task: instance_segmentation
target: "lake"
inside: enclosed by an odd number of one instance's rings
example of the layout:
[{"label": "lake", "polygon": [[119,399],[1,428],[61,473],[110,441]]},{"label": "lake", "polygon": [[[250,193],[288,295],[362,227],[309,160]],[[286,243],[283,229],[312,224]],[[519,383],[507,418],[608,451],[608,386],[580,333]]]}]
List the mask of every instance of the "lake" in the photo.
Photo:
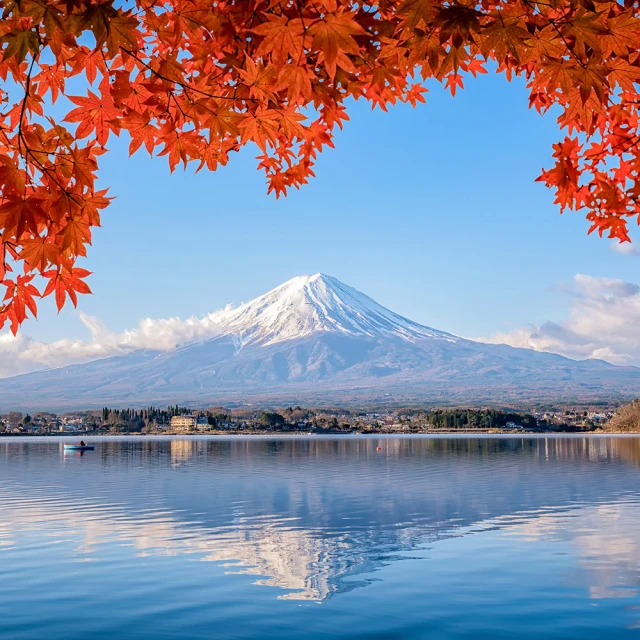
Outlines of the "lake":
[{"label": "lake", "polygon": [[632,437],[235,437],[212,438],[89,438],[95,452],[65,454],[58,438],[0,438],[0,636],[2,640],[105,639],[351,639],[640,638],[640,438]]}]

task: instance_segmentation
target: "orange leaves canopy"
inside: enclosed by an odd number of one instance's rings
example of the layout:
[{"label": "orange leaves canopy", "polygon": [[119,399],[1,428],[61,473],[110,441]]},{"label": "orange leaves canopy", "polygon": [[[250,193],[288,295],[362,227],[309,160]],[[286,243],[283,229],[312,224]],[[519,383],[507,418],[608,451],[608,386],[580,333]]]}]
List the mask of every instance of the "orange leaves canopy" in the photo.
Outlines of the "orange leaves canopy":
[{"label": "orange leaves canopy", "polygon": [[[635,1],[551,0],[376,0],[372,3],[343,0],[133,0],[129,3],[95,0],[0,0],[0,257],[0,281],[5,291],[0,307],[0,330],[7,322],[15,333],[29,312],[36,316],[36,299],[55,293],[58,307],[90,291],[84,280],[90,273],[73,265],[84,254],[109,198],[95,187],[98,161],[111,135],[129,135],[131,154],[143,147],[148,153],[167,156],[171,169],[192,162],[212,170],[227,163],[230,153],[253,141],[260,149],[259,164],[275,197],[308,181],[318,152],[332,144],[333,131],[347,119],[345,100],[361,97],[384,109],[398,102],[424,102],[424,81],[434,77],[454,93],[463,87],[465,75],[484,73],[487,60],[510,78],[517,74],[527,78],[531,105],[542,113],[557,104],[561,109],[559,122],[570,134],[553,148],[555,164],[538,178],[555,190],[560,208],[585,209],[594,231],[627,241],[627,219],[640,214],[640,139],[637,84],[640,80],[640,11]],[[87,82],[85,95],[70,94],[68,79],[79,76]],[[61,122],[50,118],[51,105],[61,99],[67,109]],[[37,275],[49,280],[41,292],[32,281]]]}]

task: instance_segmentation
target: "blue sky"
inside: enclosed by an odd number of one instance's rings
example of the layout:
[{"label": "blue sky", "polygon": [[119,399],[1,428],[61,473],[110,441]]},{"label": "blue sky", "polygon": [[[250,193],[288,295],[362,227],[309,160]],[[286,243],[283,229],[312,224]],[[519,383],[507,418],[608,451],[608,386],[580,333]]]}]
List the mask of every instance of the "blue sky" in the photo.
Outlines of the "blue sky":
[{"label": "blue sky", "polygon": [[[525,82],[492,75],[467,80],[465,89],[453,98],[437,84],[431,84],[426,104],[415,109],[405,104],[385,113],[362,102],[352,104],[349,122],[335,140],[336,148],[320,156],[312,183],[280,200],[267,196],[263,173],[256,171],[255,148],[246,148],[216,173],[177,170],[172,176],[164,158],[150,159],[144,152],[127,158],[127,139],[109,141],[110,152],[101,158],[101,181],[117,199],[103,214],[103,227],[94,234],[94,246],[83,265],[96,273],[88,280],[95,295],[81,297],[79,310],[99,318],[110,331],[118,332],[136,325],[142,317],[195,316],[255,297],[295,275],[326,272],[361,290],[389,308],[422,323],[466,336],[485,336],[568,316],[567,296],[555,292],[557,282],[569,282],[577,273],[638,283],[638,257],[613,252],[609,241],[587,235],[588,223],[580,213],[559,214],[551,192],[535,180],[542,168],[551,166],[551,145],[562,137],[552,113],[543,117],[528,109]],[[26,323],[23,333],[45,342],[67,337],[86,338],[90,334],[71,307],[58,316],[50,299],[43,303],[39,321]]]}]

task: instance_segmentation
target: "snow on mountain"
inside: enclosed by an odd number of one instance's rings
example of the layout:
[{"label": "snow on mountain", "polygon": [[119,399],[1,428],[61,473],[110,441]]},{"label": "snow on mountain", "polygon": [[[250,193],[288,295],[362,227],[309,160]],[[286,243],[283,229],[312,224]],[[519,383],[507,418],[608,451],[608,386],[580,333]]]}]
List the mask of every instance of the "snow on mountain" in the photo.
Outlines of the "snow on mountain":
[{"label": "snow on mountain", "polygon": [[418,324],[388,310],[364,294],[333,277],[318,273],[314,275],[295,277],[265,294],[236,308],[217,312],[211,318],[218,325],[221,335],[235,334],[243,346],[255,343],[269,345],[288,340],[303,338],[317,332],[332,332],[347,336],[392,336],[413,340],[429,337],[456,341],[454,336]]},{"label": "snow on mountain", "polygon": [[271,398],[274,402],[326,404],[334,402],[353,403],[382,399],[484,403],[550,399],[575,402],[635,397],[640,383],[640,368],[616,367],[601,361],[575,361],[558,355],[471,341],[413,322],[381,306],[366,295],[332,277],[318,274],[296,277],[265,294],[238,307],[222,310],[206,316],[214,337],[167,351],[140,349],[124,355],[0,380],[0,409],[72,408],[140,404],[235,402]]}]

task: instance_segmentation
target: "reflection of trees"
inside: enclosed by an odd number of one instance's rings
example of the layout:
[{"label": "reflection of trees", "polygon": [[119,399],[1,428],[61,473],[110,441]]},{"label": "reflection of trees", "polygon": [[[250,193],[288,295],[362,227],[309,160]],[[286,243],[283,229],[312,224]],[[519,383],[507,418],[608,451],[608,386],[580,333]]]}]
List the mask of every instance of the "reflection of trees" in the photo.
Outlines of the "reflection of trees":
[{"label": "reflection of trees", "polygon": [[[306,457],[336,461],[345,458],[350,461],[390,456],[418,464],[423,457],[435,457],[441,460],[466,458],[475,462],[505,454],[562,459],[617,457],[630,461],[629,452],[640,450],[640,438],[578,437],[549,437],[477,438],[461,437],[443,438],[439,437],[357,438],[349,436],[309,438],[299,437],[270,439],[261,436],[244,438],[222,436],[215,439],[195,438],[177,439],[150,438],[142,440],[129,439],[125,442],[114,438],[100,442],[100,453],[104,464],[126,462],[131,456],[137,461],[142,460],[147,464],[161,464],[177,450],[184,452],[187,458],[194,456],[209,458],[221,457],[244,461],[249,457],[262,458],[268,457],[279,460]],[[16,444],[24,454],[26,443]]]},{"label": "reflection of trees", "polygon": [[640,438],[618,438],[610,440],[611,446],[612,457],[634,465],[635,466],[640,466]]}]

